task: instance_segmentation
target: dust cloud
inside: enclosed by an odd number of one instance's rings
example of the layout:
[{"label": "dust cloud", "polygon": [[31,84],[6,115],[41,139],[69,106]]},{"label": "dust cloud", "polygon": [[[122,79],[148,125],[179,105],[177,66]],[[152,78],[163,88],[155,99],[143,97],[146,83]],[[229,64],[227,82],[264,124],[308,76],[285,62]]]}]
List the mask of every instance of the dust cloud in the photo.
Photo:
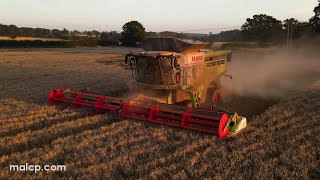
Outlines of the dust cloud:
[{"label": "dust cloud", "polygon": [[285,48],[274,48],[251,51],[242,51],[233,53],[233,59],[228,68],[228,74],[232,74],[233,78],[232,80],[225,77],[222,78],[222,83],[224,94],[239,96],[256,96],[264,98],[272,97],[277,98],[282,97],[320,85],[320,47],[300,47],[298,48],[293,48],[289,50]]}]

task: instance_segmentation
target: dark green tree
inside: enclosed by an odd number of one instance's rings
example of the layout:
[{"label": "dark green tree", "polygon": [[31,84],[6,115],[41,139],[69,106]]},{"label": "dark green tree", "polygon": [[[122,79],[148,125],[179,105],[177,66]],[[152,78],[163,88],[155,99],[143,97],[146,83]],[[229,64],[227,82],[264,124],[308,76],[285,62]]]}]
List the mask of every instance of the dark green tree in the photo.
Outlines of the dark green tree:
[{"label": "dark green tree", "polygon": [[63,35],[68,35],[69,34],[69,30],[68,30],[64,28],[61,32],[62,32]]},{"label": "dark green tree", "polygon": [[293,39],[298,39],[296,38],[300,37],[300,32],[297,31],[299,31],[298,27],[300,23],[297,19],[293,18],[289,18],[291,19],[287,19],[283,21],[283,28],[285,31],[285,32],[290,34],[291,32],[291,34]]},{"label": "dark green tree", "polygon": [[118,42],[121,36],[117,31],[112,31],[108,32],[102,32],[100,36],[100,39],[103,40],[107,40],[111,41]]},{"label": "dark green tree", "polygon": [[300,23],[297,19],[293,18],[289,18],[291,19],[287,19],[283,21],[284,30],[285,29],[286,29],[291,26],[296,26]]},{"label": "dark green tree", "polygon": [[145,29],[142,24],[137,21],[130,21],[123,25],[122,30],[123,28],[123,32],[121,33],[122,37],[122,43],[125,45],[132,46],[136,46],[136,43],[143,40],[147,37],[147,33],[146,33]]},{"label": "dark green tree", "polygon": [[308,35],[310,32],[310,25],[306,22],[299,22],[297,19],[291,18],[283,21],[283,27],[285,31],[285,33],[288,33],[288,29],[289,27],[289,32],[292,31],[292,37],[293,39],[297,39],[303,36],[304,35]]},{"label": "dark green tree", "polygon": [[26,27],[21,27],[20,30],[21,32],[21,36],[34,37],[35,35],[35,29]]},{"label": "dark green tree", "polygon": [[265,14],[261,14],[259,15],[254,15],[253,18],[247,18],[246,23],[241,26],[242,32],[243,30],[244,35],[247,40],[252,40],[262,42],[276,42],[280,41],[283,35],[282,22],[273,17]]},{"label": "dark green tree", "polygon": [[109,36],[110,36],[113,43],[118,44],[120,41],[121,37],[121,33],[119,33],[116,31],[111,31],[109,32]]},{"label": "dark green tree", "polygon": [[92,34],[92,32],[90,31],[83,31],[82,34],[84,34],[88,36],[89,38]]},{"label": "dark green tree", "polygon": [[7,30],[8,34],[8,36],[12,37],[16,37],[19,36],[19,28],[17,26],[13,25],[9,25]]},{"label": "dark green tree", "polygon": [[81,32],[77,30],[74,30],[69,33],[73,34],[81,34]]},{"label": "dark green tree", "polygon": [[108,32],[102,32],[100,35],[100,39],[106,41],[111,41],[111,38]]},{"label": "dark green tree", "polygon": [[316,32],[320,33],[320,0],[319,0],[319,4],[318,6],[314,8],[314,13],[315,13],[314,17],[311,18],[309,22],[312,27]]},{"label": "dark green tree", "polygon": [[101,33],[99,32],[100,31],[94,30],[90,33],[96,37],[99,37]]},{"label": "dark green tree", "polygon": [[53,29],[52,31],[52,35],[56,38],[61,38],[63,34],[60,30],[56,29]]}]

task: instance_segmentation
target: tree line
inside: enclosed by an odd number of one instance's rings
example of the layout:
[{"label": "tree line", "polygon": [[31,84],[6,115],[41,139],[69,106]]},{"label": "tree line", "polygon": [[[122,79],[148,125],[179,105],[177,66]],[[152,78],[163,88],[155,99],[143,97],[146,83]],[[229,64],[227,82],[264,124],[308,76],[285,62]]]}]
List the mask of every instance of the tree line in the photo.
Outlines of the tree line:
[{"label": "tree line", "polygon": [[[210,35],[196,36],[186,33],[179,33],[168,31],[158,33],[154,32],[150,32],[146,33],[142,25],[138,22],[131,22],[125,25],[122,33],[122,38],[128,38],[128,43],[123,44],[134,44],[133,42],[139,41],[147,37],[166,37],[170,36],[178,38],[187,39],[192,39],[196,40],[213,42],[215,41],[240,42],[253,41],[261,43],[270,43],[274,44],[281,43],[285,42],[289,38],[292,40],[298,39],[304,36],[314,37],[320,34],[320,0],[318,6],[313,9],[314,15],[308,22],[301,22],[294,18],[285,19],[284,21],[280,21],[272,16],[264,14],[253,15],[253,18],[247,18],[245,23],[241,27],[241,29],[237,29],[228,31],[223,31],[217,34],[208,33]],[[132,34],[129,36],[123,36],[128,34],[125,32],[129,32]],[[133,28],[129,30],[127,26],[131,27],[132,25]]]},{"label": "tree line", "polygon": [[311,24],[307,22],[300,22],[294,18],[287,19],[283,21],[278,20],[271,16],[264,14],[258,14],[260,15],[255,15],[251,18],[247,18],[246,22],[242,25],[240,31],[239,29],[227,31],[223,31],[217,34],[214,34],[208,37],[209,41],[225,41],[229,42],[250,41],[264,42],[275,43],[279,43],[286,39],[289,33],[291,39],[298,39],[304,36],[312,36],[316,34],[315,28],[314,30]]},{"label": "tree line", "polygon": [[109,42],[111,41],[107,41],[96,39],[84,39],[82,40],[78,40],[58,41],[52,41],[32,40],[24,40],[20,41],[14,40],[0,40],[0,48],[31,48],[35,47],[42,48],[62,48],[81,47],[90,47],[105,46],[109,46],[116,45]]},{"label": "tree line", "polygon": [[[192,34],[167,31],[158,33],[154,32],[147,32],[142,24],[137,21],[132,21],[125,23],[122,28],[123,30],[120,34],[117,31],[101,32],[94,30],[81,32],[76,30],[70,31],[64,28],[64,30],[39,28],[18,27],[14,25],[6,25],[0,24],[0,36],[8,36],[13,39],[18,36],[50,38],[58,38],[73,41],[77,41],[82,40],[83,43],[88,39],[91,45],[94,39],[98,45],[116,45],[120,43],[129,46],[135,46],[136,43],[148,37],[170,37],[168,36],[184,39],[192,39],[204,41],[232,41],[236,42],[243,41],[250,41],[274,43],[282,43],[286,38],[297,39],[303,36],[314,36],[320,34],[320,0],[319,1],[319,5],[314,8],[314,16],[310,18],[309,22],[300,22],[296,19],[292,18],[281,21],[269,15],[263,14],[255,15],[251,18],[247,18],[245,23],[241,27],[241,29],[227,31],[223,31],[217,34],[211,34],[207,35],[203,34],[202,36]],[[11,44],[13,42],[6,42],[7,44]],[[73,45],[77,43],[69,43]]]},{"label": "tree line", "polygon": [[240,30],[224,31],[218,34],[211,35],[208,37],[209,41],[253,41],[260,42],[279,43],[284,42],[287,38],[294,39],[298,39],[304,36],[312,37],[320,34],[320,0],[318,6],[313,9],[314,15],[308,22],[301,22],[294,18],[290,18],[283,21],[281,21],[269,15],[263,14],[255,15],[251,18],[247,18],[245,23],[242,25]]},{"label": "tree line", "polygon": [[90,31],[85,31],[81,32],[77,30],[70,31],[66,29],[65,28],[61,30],[57,29],[35,28],[25,27],[18,27],[14,25],[8,25],[0,24],[0,36],[7,36],[12,38],[13,39],[17,37],[30,37],[51,38],[57,38],[67,40],[76,40],[95,39],[108,40],[116,42],[118,42],[120,38],[121,34],[115,31],[107,32],[100,32],[96,30]]}]

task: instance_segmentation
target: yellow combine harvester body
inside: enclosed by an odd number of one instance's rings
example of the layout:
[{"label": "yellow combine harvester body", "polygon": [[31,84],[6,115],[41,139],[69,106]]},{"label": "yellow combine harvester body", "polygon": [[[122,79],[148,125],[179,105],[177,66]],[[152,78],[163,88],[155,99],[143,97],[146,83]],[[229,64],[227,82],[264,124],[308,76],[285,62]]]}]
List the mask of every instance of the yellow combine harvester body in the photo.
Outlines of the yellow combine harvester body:
[{"label": "yellow combine harvester body", "polygon": [[138,83],[144,94],[150,98],[148,99],[155,99],[160,102],[170,104],[186,103],[195,107],[199,107],[201,103],[207,101],[212,104],[217,105],[220,98],[220,83],[219,78],[227,72],[227,62],[231,61],[231,51],[215,51],[207,49],[204,49],[209,43],[193,44],[174,38],[151,38],[139,43],[141,47],[148,51],[136,53],[131,53],[126,55],[126,63],[130,64],[132,69],[132,75]]},{"label": "yellow combine harvester body", "polygon": [[[217,105],[220,97],[220,83],[219,78],[227,72],[227,64],[231,59],[231,51],[214,51],[204,49],[207,43],[197,44],[193,44],[174,38],[154,38],[140,42],[140,46],[146,50],[145,52],[132,53],[126,54],[125,62],[132,67],[132,76],[140,86],[140,92],[146,96],[142,100],[130,99],[126,99],[64,89],[58,89],[52,90],[48,97],[50,104],[71,103],[77,108],[84,106],[94,108],[96,114],[112,111],[118,112],[118,118],[125,118],[132,119],[159,124],[217,134],[222,138],[236,134],[242,129],[246,127],[246,118],[235,113],[224,110],[216,106],[212,106],[210,110],[198,107],[206,101],[210,104]],[[187,107],[183,105],[185,103],[194,107]]]}]

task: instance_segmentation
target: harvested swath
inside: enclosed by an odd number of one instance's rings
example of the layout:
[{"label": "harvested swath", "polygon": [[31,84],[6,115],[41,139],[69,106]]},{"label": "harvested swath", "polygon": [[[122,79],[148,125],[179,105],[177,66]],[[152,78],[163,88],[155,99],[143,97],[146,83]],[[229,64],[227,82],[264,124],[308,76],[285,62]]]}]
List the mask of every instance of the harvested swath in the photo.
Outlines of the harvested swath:
[{"label": "harvested swath", "polygon": [[[75,88],[79,88],[96,79],[105,78],[95,90],[108,93],[116,90],[125,88],[126,80],[110,77],[105,77],[104,70],[109,74],[117,73],[124,77],[131,74],[125,71],[121,71],[117,64],[101,63],[101,59],[107,60],[120,55],[116,53],[109,55],[97,50],[84,49],[86,53],[71,53],[63,51],[32,51],[28,53],[12,52],[5,52],[0,62],[0,74],[0,112],[0,148],[0,177],[4,179],[25,177],[30,178],[65,178],[76,177],[80,179],[105,178],[178,178],[228,178],[235,177],[241,179],[252,178],[319,179],[320,173],[319,138],[320,128],[319,124],[320,114],[320,89],[315,89],[282,99],[279,103],[270,107],[260,115],[249,118],[248,128],[235,137],[220,139],[213,135],[130,120],[115,120],[110,113],[102,115],[88,115],[84,109],[74,109],[70,106],[48,106],[45,98],[52,88],[71,85]],[[9,172],[9,164],[26,164],[66,164],[67,172]],[[2,72],[11,72],[10,77]],[[69,73],[79,71],[75,74]],[[2,83],[6,85],[1,88]],[[77,52],[80,50],[71,50]]]},{"label": "harvested swath", "polygon": [[[67,121],[71,121],[79,118],[84,116],[84,113],[80,113],[74,110],[69,109],[60,109],[53,106],[50,107],[46,106],[41,106],[34,104],[33,106],[21,101],[20,102],[10,100],[2,101],[4,103],[4,107],[10,105],[12,110],[22,112],[21,104],[26,104],[26,108],[23,109],[30,109],[23,114],[20,114],[19,116],[11,118],[7,118],[6,120],[1,122],[2,129],[0,129],[0,137],[12,136],[25,131],[35,131],[43,128],[47,128],[52,125]],[[6,115],[11,114],[7,110]]]},{"label": "harvested swath", "polygon": [[[42,173],[36,174],[29,173],[30,177],[54,177],[58,174],[62,176],[75,176],[85,178],[146,177],[174,177],[178,178],[189,177],[197,178],[204,177],[232,177],[236,176],[240,178],[250,177],[263,178],[304,178],[319,177],[319,139],[320,128],[319,124],[320,96],[320,90],[314,90],[307,93],[289,98],[270,108],[264,113],[252,119],[249,127],[237,136],[221,140],[211,135],[161,126],[156,126],[145,123],[124,120],[119,122],[115,121],[111,125],[105,124],[94,129],[89,129],[73,134],[68,133],[64,136],[54,136],[54,140],[42,147],[32,147],[28,150],[9,154],[7,158],[1,160],[1,166],[5,167],[10,162],[21,163],[27,161],[36,163],[46,162],[67,164],[68,172],[51,173],[47,174]],[[93,124],[98,122],[99,117],[91,116],[90,118],[77,120],[72,123],[66,122],[60,124],[68,129],[77,127],[82,128],[85,120]],[[55,135],[55,131],[60,132],[59,128],[44,130],[50,136]],[[9,176],[6,170],[2,170],[1,175]],[[19,178],[19,172],[13,176]]]},{"label": "harvested swath", "polygon": [[50,144],[52,140],[53,140],[59,137],[63,137],[71,134],[75,134],[84,131],[88,129],[93,129],[98,127],[109,122],[99,119],[91,120],[91,121],[86,118],[80,118],[75,120],[74,118],[75,122],[67,122],[51,126],[47,128],[42,129],[33,131],[32,130],[23,132],[18,134],[14,136],[10,136],[2,138],[0,138],[0,145],[1,151],[0,155],[7,155],[14,152],[22,151],[36,147],[41,147],[46,144]]}]

